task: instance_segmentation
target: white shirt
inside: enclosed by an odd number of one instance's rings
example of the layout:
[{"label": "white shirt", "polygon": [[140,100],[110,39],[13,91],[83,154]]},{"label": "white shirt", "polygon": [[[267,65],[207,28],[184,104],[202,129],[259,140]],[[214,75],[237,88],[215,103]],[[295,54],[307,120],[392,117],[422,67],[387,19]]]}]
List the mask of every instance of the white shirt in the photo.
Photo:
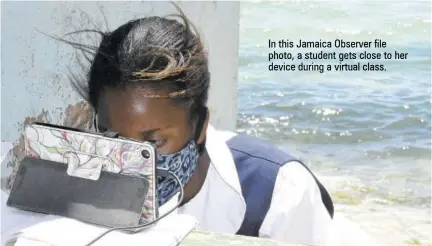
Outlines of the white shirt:
[{"label": "white shirt", "polygon": [[[276,181],[269,210],[259,232],[260,237],[280,240],[292,243],[297,243],[311,245],[326,245],[330,234],[332,220],[322,201],[320,191],[313,177],[306,168],[299,163],[293,162],[280,168]],[[215,130],[212,126],[208,127],[206,142],[206,148],[211,160],[206,179],[199,193],[179,210],[179,212],[194,216],[200,223],[197,229],[207,231],[235,234],[241,226],[246,210],[246,204],[242,195],[240,183],[232,155],[225,141],[235,136],[235,133]]]}]

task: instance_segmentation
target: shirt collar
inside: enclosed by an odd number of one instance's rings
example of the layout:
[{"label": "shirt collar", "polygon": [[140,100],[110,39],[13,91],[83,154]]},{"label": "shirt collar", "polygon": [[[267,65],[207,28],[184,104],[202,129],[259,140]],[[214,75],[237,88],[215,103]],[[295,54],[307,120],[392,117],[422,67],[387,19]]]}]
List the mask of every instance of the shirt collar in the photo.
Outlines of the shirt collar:
[{"label": "shirt collar", "polygon": [[209,124],[208,126],[206,138],[206,149],[209,156],[212,164],[224,182],[229,186],[243,198],[241,188],[240,182],[238,176],[237,170],[233,159],[232,154],[226,143],[230,139],[237,135],[232,132],[216,130],[213,126]]},{"label": "shirt collar", "polygon": [[179,213],[185,213],[191,215],[197,219],[199,223],[196,229],[223,233],[236,233],[239,229],[243,221],[246,210],[246,204],[242,195],[240,183],[236,167],[231,152],[226,143],[227,140],[236,135],[235,133],[215,130],[210,124],[207,130],[206,145],[206,149],[211,161],[204,184],[196,196],[190,201],[179,209]]},{"label": "shirt collar", "polygon": [[[206,149],[210,159],[210,164],[205,181],[198,194],[187,203],[179,208],[178,212],[191,215],[198,220],[199,224],[196,229],[200,230],[217,232],[222,233],[235,233],[239,230],[244,218],[246,211],[246,203],[243,197],[236,167],[231,152],[225,142],[237,134],[231,132],[215,130],[210,124],[207,129],[206,145]],[[176,202],[177,201],[173,201],[173,206]]]}]

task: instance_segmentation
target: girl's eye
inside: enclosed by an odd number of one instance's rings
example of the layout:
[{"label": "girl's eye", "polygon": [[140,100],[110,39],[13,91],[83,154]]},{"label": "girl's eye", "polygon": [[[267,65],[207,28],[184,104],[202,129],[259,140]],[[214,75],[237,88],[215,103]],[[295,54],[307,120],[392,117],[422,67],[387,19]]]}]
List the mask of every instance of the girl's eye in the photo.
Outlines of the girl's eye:
[{"label": "girl's eye", "polygon": [[156,145],[157,148],[158,146],[158,148],[162,146],[166,143],[166,139],[160,139],[156,140],[147,140],[150,142]]}]

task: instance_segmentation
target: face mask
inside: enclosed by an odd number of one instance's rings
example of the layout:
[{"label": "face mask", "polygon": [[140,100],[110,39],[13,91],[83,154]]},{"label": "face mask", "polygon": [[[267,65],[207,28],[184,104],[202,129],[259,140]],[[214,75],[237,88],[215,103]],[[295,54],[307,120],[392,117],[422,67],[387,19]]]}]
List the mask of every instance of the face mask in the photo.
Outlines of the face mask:
[{"label": "face mask", "polygon": [[[170,154],[157,154],[157,168],[162,168],[168,170],[178,177],[181,182],[182,187],[189,182],[196,168],[198,162],[199,154],[195,141],[190,141],[183,149],[178,152]],[[157,189],[158,201],[159,207],[165,203],[175,195],[180,190],[180,186],[174,178],[168,177],[169,178],[157,177]]]}]

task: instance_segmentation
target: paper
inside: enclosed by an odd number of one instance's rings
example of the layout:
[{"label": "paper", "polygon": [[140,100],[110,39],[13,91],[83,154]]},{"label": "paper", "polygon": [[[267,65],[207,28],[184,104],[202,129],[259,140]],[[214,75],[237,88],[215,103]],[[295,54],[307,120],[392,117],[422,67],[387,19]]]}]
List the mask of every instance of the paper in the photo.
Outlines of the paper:
[{"label": "paper", "polygon": [[[91,241],[96,237],[107,230],[107,228],[92,225],[75,220],[51,215],[43,215],[10,208],[5,205],[8,194],[2,193],[2,245],[6,245],[7,241],[15,241],[10,238],[19,231],[16,242],[8,245],[21,246],[76,246],[85,245]],[[164,218],[153,226],[139,233],[134,234],[118,231],[111,232],[92,245],[95,246],[124,245],[135,246],[149,245],[156,246],[174,246],[179,244],[184,238],[190,232],[196,227],[197,223],[196,219],[191,216],[183,214],[177,214],[175,210],[173,213]]]},{"label": "paper", "polygon": [[[53,220],[41,223],[25,229],[16,242],[14,246],[34,246],[33,242],[45,242],[44,246],[52,245],[65,246],[75,246],[84,245],[108,229],[83,223],[75,220],[63,218],[58,218]],[[172,246],[178,245],[183,239],[197,224],[196,220],[187,215],[173,214],[163,219],[153,227],[149,228],[145,231],[135,234],[131,234],[119,231],[115,231],[108,234],[92,245],[94,246],[111,245],[133,245]]]},{"label": "paper", "polygon": [[6,206],[8,195],[5,191],[1,191],[1,245],[4,245],[8,238],[10,238],[12,234],[34,224],[52,219],[52,216],[49,216],[42,214],[27,212]]}]

